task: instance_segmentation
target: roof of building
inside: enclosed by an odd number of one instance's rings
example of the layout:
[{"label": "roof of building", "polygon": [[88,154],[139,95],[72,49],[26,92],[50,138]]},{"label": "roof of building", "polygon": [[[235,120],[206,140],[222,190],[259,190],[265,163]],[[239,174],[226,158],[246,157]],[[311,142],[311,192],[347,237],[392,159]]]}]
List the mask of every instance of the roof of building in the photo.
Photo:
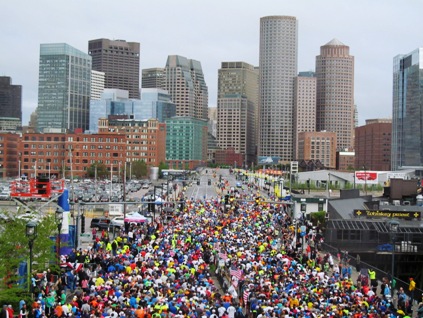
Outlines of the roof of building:
[{"label": "roof of building", "polygon": [[344,44],[337,39],[335,38],[333,39],[329,42],[326,44],[324,45],[327,46],[345,46],[345,44]]}]

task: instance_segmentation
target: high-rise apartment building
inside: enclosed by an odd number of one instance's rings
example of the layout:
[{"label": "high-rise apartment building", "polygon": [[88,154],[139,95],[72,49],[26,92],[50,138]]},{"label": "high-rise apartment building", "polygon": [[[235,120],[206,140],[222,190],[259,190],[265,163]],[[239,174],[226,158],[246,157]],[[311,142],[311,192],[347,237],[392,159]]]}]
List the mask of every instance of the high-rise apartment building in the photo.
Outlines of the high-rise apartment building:
[{"label": "high-rise apartment building", "polygon": [[101,94],[103,93],[105,86],[105,74],[106,73],[93,70],[91,72],[91,100],[97,100],[101,99]]},{"label": "high-rise apartment building", "polygon": [[12,85],[12,78],[5,76],[0,76],[0,117],[4,117],[15,118],[19,119],[20,125],[21,127],[22,115],[22,85]]},{"label": "high-rise apartment building", "polygon": [[141,87],[144,88],[162,88],[164,84],[164,80],[165,70],[164,68],[149,68],[147,69],[143,69],[142,72],[142,82]]},{"label": "high-rise apartment building", "polygon": [[317,97],[316,104],[316,131],[323,131],[336,132],[337,136],[337,150],[339,151],[353,148],[354,142],[354,57],[349,54],[349,47],[336,39],[332,40],[320,48],[320,54],[316,58]]},{"label": "high-rise apartment building", "polygon": [[391,149],[391,145],[392,119],[367,119],[365,125],[355,128],[355,168],[357,169],[383,171],[390,171]]},{"label": "high-rise apartment building", "polygon": [[316,131],[316,78],[314,72],[300,72],[298,76],[294,80],[294,109],[293,113],[294,145],[294,159],[298,161],[298,134],[301,132],[312,132]]},{"label": "high-rise apartment building", "polygon": [[392,130],[391,169],[396,170],[402,167],[423,167],[423,115],[422,111],[423,99],[423,87],[421,83],[423,82],[423,48],[419,48],[406,55],[397,55],[393,61],[394,66],[393,71],[393,101]]},{"label": "high-rise apartment building", "polygon": [[[225,149],[232,148],[237,153],[242,154],[244,163],[250,165],[255,162],[256,140],[258,109],[258,69],[248,63],[242,62],[222,62],[221,67],[218,71],[218,94],[217,115],[218,119],[217,124],[217,143],[220,148]],[[237,162],[240,167],[242,162]]]},{"label": "high-rise apartment building", "polygon": [[42,132],[46,129],[68,130],[73,131],[78,128],[84,130],[88,129],[89,123],[89,106],[91,90],[90,88],[91,80],[91,56],[65,43],[54,43],[50,44],[41,44],[40,49],[39,76],[37,119],[37,131]]},{"label": "high-rise apartment building", "polygon": [[283,161],[290,161],[293,157],[293,120],[292,122],[294,103],[294,78],[297,74],[298,36],[298,23],[296,17],[286,16],[267,16],[260,19],[259,91],[259,102],[260,112],[259,127],[258,156],[265,156],[278,157]]},{"label": "high-rise apartment building", "polygon": [[208,112],[208,89],[205,81],[200,62],[177,55],[172,55],[168,57],[165,69],[165,75],[163,88],[169,92],[176,107],[176,112],[177,116],[190,117],[207,120]]},{"label": "high-rise apartment building", "polygon": [[124,40],[111,40],[102,38],[102,39],[89,40],[88,49],[89,53],[92,57],[92,69],[98,71],[105,72],[105,88],[120,89],[129,91],[129,98],[134,99],[140,99],[140,43],[136,42],[127,42]]}]

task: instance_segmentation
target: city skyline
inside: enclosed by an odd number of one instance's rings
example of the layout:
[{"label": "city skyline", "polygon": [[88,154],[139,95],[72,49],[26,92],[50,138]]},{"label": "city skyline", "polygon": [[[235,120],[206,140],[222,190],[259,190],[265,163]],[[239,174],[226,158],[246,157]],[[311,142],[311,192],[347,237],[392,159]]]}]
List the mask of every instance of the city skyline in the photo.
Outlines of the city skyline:
[{"label": "city skyline", "polygon": [[[66,43],[86,53],[88,40],[98,38],[123,39],[139,42],[141,46],[140,69],[165,66],[166,56],[173,54],[188,56],[202,63],[206,83],[209,88],[209,107],[217,106],[217,72],[222,61],[241,61],[258,66],[260,17],[272,15],[287,15],[296,17],[299,25],[298,38],[298,71],[315,71],[315,58],[319,53],[320,46],[334,38],[349,45],[351,54],[356,58],[355,101],[358,107],[359,124],[363,125],[366,118],[392,117],[392,68],[394,56],[412,51],[423,44],[415,35],[423,22],[419,20],[418,13],[423,7],[423,3],[411,1],[405,5],[397,1],[320,1],[318,5],[308,1],[289,2],[257,1],[246,3],[235,0],[229,2],[217,1],[199,2],[184,0],[177,4],[166,0],[159,3],[140,4],[135,1],[129,1],[134,10],[129,10],[115,2],[103,1],[100,7],[88,2],[80,1],[63,11],[63,4],[45,0],[35,3],[19,1],[4,3],[4,9],[0,14],[3,24],[2,40],[5,47],[14,48],[0,51],[0,75],[11,77],[14,84],[22,86],[23,124],[27,124],[31,113],[36,109],[38,94],[38,70],[39,46],[43,43]],[[157,23],[157,16],[166,23],[162,25]],[[71,22],[78,15],[78,23]],[[173,36],[184,33],[183,37]],[[168,25],[173,25],[170,33]],[[24,35],[25,41],[20,40]]]}]

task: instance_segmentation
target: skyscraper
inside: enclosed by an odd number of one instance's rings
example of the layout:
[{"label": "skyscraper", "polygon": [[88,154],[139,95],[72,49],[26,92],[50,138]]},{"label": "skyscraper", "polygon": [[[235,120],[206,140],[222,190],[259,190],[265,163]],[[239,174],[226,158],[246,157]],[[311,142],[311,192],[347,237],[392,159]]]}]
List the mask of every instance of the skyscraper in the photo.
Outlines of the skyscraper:
[{"label": "skyscraper", "polygon": [[294,78],[297,74],[298,23],[295,17],[287,16],[269,16],[261,18],[260,23],[260,40],[259,75],[260,82],[259,87],[260,118],[259,135],[259,145],[258,156],[267,156],[278,157],[283,161],[290,161],[293,157],[293,124],[292,119],[294,103]]},{"label": "skyscraper", "polygon": [[396,170],[401,167],[411,166],[418,167],[423,167],[423,112],[422,108],[423,102],[423,48],[419,48],[406,55],[397,55],[393,61],[394,66],[393,71],[393,104],[392,129],[391,169]]},{"label": "skyscraper", "polygon": [[20,123],[22,120],[22,85],[12,85],[12,78],[4,76],[0,76],[0,117],[4,117],[15,118],[19,119]]},{"label": "skyscraper", "polygon": [[205,81],[200,62],[176,55],[168,56],[165,71],[163,89],[167,90],[176,106],[176,115],[179,116],[190,117],[207,120],[208,116],[208,89]]},{"label": "skyscraper", "polygon": [[[223,149],[233,148],[236,153],[241,153],[244,157],[244,162],[249,165],[255,161],[257,123],[256,119],[258,116],[258,71],[254,66],[244,62],[222,62],[221,67],[218,72],[218,102],[217,109],[218,115],[217,130],[217,145]],[[238,165],[243,165],[239,161]]]},{"label": "skyscraper", "polygon": [[88,46],[89,53],[92,57],[92,66],[93,70],[100,71],[105,73],[105,88],[120,89],[129,91],[129,98],[134,99],[140,99],[140,44],[136,42],[127,42],[124,40],[112,40],[101,38],[103,39],[90,40]]},{"label": "skyscraper", "polygon": [[337,150],[353,149],[354,145],[354,57],[349,54],[349,47],[342,43],[337,38],[320,47],[320,54],[316,58],[317,95],[316,106],[316,127],[317,131],[337,132]]},{"label": "skyscraper", "polygon": [[316,132],[316,80],[314,72],[300,72],[298,76],[294,80],[294,107],[293,118],[294,140],[294,159],[296,160],[301,159],[298,154],[298,136],[300,132]]},{"label": "skyscraper", "polygon": [[37,125],[36,129],[40,132],[47,128],[52,128],[62,130],[67,129],[73,131],[78,128],[84,130],[88,129],[89,119],[90,86],[91,76],[91,57],[87,54],[76,49],[65,43],[54,43],[52,44],[41,44],[40,49],[39,80],[37,118]]}]

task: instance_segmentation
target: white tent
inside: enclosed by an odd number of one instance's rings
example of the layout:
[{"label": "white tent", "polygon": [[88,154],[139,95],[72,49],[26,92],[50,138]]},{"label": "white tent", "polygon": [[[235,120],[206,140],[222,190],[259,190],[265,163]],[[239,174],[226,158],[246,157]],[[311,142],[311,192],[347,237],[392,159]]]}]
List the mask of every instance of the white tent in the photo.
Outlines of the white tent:
[{"label": "white tent", "polygon": [[128,216],[124,219],[125,222],[134,223],[142,223],[147,222],[147,218],[139,213],[137,212],[134,213],[130,215],[126,215]]}]

